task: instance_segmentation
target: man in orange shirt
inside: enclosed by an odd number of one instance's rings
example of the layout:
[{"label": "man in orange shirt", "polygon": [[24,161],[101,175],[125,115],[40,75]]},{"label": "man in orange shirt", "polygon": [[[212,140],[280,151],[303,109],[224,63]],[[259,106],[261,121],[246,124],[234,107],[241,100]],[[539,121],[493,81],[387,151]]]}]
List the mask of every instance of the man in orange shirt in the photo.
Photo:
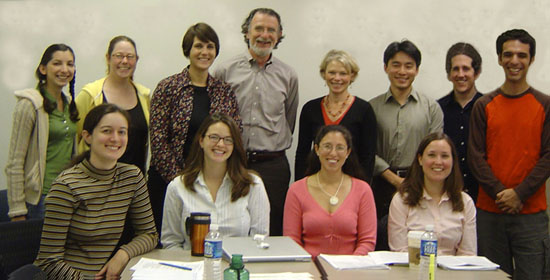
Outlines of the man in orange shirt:
[{"label": "man in orange shirt", "polygon": [[546,212],[545,182],[550,174],[550,97],[531,87],[526,80],[528,69],[535,59],[536,41],[527,31],[514,29],[505,32],[497,38],[497,51],[499,64],[503,67],[506,79],[503,85],[494,91],[480,98],[474,106],[471,117],[468,150],[468,160],[472,171],[480,185],[477,203],[477,227],[479,252],[500,265],[502,270],[512,275],[514,279],[542,279],[550,274],[550,241],[548,233],[548,219]]}]

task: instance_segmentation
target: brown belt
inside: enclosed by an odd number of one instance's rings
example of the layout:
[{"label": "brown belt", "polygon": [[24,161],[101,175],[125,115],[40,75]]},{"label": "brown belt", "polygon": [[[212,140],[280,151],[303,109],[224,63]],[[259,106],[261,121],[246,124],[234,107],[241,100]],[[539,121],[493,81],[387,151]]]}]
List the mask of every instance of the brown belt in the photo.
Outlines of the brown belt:
[{"label": "brown belt", "polygon": [[247,151],[246,155],[247,155],[248,162],[253,162],[251,163],[258,162],[262,162],[271,160],[280,157],[285,156],[285,151],[276,151],[272,152],[268,151]]},{"label": "brown belt", "polygon": [[403,178],[405,178],[408,172],[409,167],[404,167],[400,168],[396,167],[390,167],[390,170],[400,177]]}]

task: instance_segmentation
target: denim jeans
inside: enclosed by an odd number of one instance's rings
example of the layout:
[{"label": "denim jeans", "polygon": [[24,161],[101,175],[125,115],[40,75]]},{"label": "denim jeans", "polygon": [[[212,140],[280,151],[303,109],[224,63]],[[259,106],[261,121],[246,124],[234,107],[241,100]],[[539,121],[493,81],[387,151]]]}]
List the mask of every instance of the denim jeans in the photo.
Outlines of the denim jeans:
[{"label": "denim jeans", "polygon": [[27,214],[26,218],[29,219],[42,219],[44,218],[45,210],[45,199],[46,195],[41,195],[39,202],[35,205],[28,203],[26,203],[27,210]]},{"label": "denim jeans", "polygon": [[548,217],[545,210],[534,214],[519,214],[515,215],[505,214],[497,214],[477,209],[477,216],[478,255],[483,255],[501,266],[500,268],[507,273],[513,276],[513,280],[527,279],[525,280],[548,279],[550,272],[550,239],[548,229]]}]

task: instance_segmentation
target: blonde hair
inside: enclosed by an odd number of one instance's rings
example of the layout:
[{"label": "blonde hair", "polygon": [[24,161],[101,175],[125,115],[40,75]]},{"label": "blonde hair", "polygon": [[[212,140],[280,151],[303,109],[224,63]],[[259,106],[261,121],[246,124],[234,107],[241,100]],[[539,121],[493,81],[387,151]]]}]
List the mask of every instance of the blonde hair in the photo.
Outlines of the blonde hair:
[{"label": "blonde hair", "polygon": [[352,75],[351,81],[353,83],[357,76],[360,69],[355,59],[348,53],[346,51],[333,49],[328,52],[325,56],[323,60],[320,65],[320,75],[324,80],[324,75],[327,67],[330,62],[335,61],[342,63],[349,73]]}]

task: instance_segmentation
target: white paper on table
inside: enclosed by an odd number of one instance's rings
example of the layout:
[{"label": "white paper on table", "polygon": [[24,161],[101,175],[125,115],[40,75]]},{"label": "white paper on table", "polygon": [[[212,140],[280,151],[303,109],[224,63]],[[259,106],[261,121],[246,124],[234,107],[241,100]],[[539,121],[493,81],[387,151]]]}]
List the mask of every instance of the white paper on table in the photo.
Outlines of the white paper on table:
[{"label": "white paper on table", "polygon": [[383,251],[376,251],[368,253],[368,256],[370,256],[374,259],[376,263],[381,264],[385,264],[389,265],[391,264],[404,265],[408,265],[409,261],[408,256],[408,252],[403,252]]},{"label": "white paper on table", "polygon": [[[141,258],[136,265],[129,269],[133,271],[132,278],[134,280],[156,279],[169,280],[182,280],[186,279],[193,280],[202,280],[203,276],[203,261],[193,262],[168,261],[145,258]],[[186,270],[159,264],[161,263],[167,263],[191,268],[193,270]]]},{"label": "white paper on table", "polygon": [[333,255],[321,254],[318,256],[326,261],[337,270],[362,269],[389,269],[389,267],[382,263],[378,263],[371,257],[369,252],[369,255],[364,256],[360,255]]},{"label": "white paper on table", "polygon": [[441,267],[445,269],[454,270],[495,270],[501,267],[497,264],[492,262],[485,257],[481,256],[437,256],[437,264]]},{"label": "white paper on table", "polygon": [[250,279],[253,280],[287,280],[285,279],[294,280],[313,280],[314,278],[312,274],[305,272],[307,273],[305,273],[304,273],[282,272],[284,273],[251,273],[250,275]]}]

